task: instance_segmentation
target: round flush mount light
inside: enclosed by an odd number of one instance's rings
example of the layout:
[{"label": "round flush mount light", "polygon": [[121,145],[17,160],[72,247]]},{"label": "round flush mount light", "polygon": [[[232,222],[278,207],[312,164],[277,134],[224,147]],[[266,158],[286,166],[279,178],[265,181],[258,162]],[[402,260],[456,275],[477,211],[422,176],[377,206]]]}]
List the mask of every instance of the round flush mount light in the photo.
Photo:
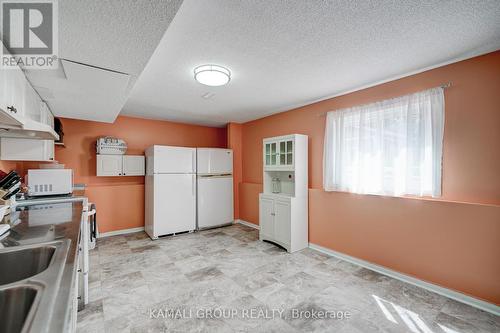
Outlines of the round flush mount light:
[{"label": "round flush mount light", "polygon": [[215,65],[202,65],[194,68],[194,76],[195,80],[202,84],[210,86],[221,86],[227,84],[230,80],[231,76],[231,72],[226,68],[221,66]]}]

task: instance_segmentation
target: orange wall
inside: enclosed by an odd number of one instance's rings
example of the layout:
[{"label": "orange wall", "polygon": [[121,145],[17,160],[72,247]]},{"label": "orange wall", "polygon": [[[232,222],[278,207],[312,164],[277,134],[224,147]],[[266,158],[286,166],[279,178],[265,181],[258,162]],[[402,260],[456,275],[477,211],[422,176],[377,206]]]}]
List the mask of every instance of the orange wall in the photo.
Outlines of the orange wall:
[{"label": "orange wall", "polygon": [[[128,145],[127,154],[144,154],[144,149],[153,144],[195,147],[226,147],[226,129],[191,125],[162,121],[149,120],[119,116],[114,124],[68,119],[62,119],[63,126],[65,147],[56,147],[56,160],[74,170],[74,183],[83,183],[87,185],[86,194],[92,202],[96,203],[98,211],[98,220],[100,232],[110,231],[144,226],[144,177],[96,177],[96,155],[95,144],[98,137],[107,136],[114,136],[124,139]],[[25,168],[32,167],[37,167],[38,163],[25,163]]]},{"label": "orange wall", "polygon": [[[309,135],[309,195],[310,209],[309,216],[310,242],[388,267],[395,270],[496,303],[500,305],[500,290],[497,285],[500,271],[500,157],[500,51],[439,68],[422,73],[243,124],[243,181],[240,187],[240,219],[258,224],[258,195],[262,186],[262,138],[297,133]],[[443,195],[441,201],[356,195],[336,192],[330,193],[322,191],[322,157],[325,122],[324,112],[390,98],[438,86],[450,81],[452,86],[445,91],[446,112],[443,157]]]},{"label": "orange wall", "polygon": [[22,162],[8,161],[4,161],[0,160],[0,170],[4,171],[4,172],[8,173],[12,170],[22,170]]},{"label": "orange wall", "polygon": [[242,142],[241,144],[242,136],[242,125],[235,123],[229,123],[227,126],[227,148],[233,149],[233,176],[234,198],[234,218],[239,220],[239,187],[242,180]]}]

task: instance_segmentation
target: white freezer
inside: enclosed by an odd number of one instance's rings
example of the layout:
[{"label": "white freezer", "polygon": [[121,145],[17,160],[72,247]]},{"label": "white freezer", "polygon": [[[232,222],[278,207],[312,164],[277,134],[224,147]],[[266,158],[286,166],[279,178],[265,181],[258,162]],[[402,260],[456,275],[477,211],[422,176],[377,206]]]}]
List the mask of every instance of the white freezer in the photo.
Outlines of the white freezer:
[{"label": "white freezer", "polygon": [[145,153],[146,157],[146,169],[147,174],[169,174],[174,173],[178,174],[187,173],[196,173],[196,148],[178,147],[154,145],[148,148]]},{"label": "white freezer", "polygon": [[198,229],[205,229],[232,223],[234,219],[233,208],[233,180],[232,176],[204,176],[198,175],[198,198],[197,202],[198,214]]},{"label": "white freezer", "polygon": [[197,148],[197,174],[232,174],[233,168],[233,153],[231,149],[207,148]]},{"label": "white freezer", "polygon": [[146,176],[146,198],[145,202],[146,206],[145,227],[146,231],[151,238],[156,240],[159,236],[188,231],[192,231],[196,229],[196,175],[192,174],[157,174]]}]

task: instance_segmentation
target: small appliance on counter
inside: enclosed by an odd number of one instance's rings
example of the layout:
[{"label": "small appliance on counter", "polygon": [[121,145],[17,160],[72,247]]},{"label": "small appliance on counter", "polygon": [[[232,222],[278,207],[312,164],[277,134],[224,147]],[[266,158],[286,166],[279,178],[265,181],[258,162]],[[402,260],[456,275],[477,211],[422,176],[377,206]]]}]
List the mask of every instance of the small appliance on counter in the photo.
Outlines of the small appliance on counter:
[{"label": "small appliance on counter", "polygon": [[73,169],[28,169],[27,180],[28,196],[70,195],[73,191]]},{"label": "small appliance on counter", "polygon": [[127,150],[127,145],[124,140],[108,136],[97,139],[96,146],[97,154],[104,155],[124,155]]}]

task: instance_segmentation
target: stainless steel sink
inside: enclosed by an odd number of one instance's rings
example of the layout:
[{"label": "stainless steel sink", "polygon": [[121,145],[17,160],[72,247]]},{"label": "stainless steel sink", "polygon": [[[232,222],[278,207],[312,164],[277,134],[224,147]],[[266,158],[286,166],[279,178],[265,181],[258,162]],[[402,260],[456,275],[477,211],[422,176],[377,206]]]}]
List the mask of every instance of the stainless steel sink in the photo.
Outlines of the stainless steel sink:
[{"label": "stainless steel sink", "polygon": [[39,291],[37,288],[29,286],[18,286],[0,290],[0,311],[1,315],[0,326],[0,332],[18,333],[23,331],[23,328],[33,315],[36,305],[37,295]]},{"label": "stainless steel sink", "polygon": [[[56,316],[50,320],[65,320],[65,312],[69,304],[60,304],[63,308],[62,315],[53,313],[54,305],[57,301],[57,297],[70,247],[71,239],[66,239],[45,243],[11,247],[0,250],[0,333],[7,332],[52,332],[48,328],[48,318]],[[68,288],[72,287],[70,282]]]},{"label": "stainless steel sink", "polygon": [[26,279],[42,272],[48,268],[50,264],[56,248],[53,246],[44,246],[40,247],[30,248],[14,251],[0,252],[0,267],[2,268],[2,272],[0,275],[0,285],[7,284]]}]

